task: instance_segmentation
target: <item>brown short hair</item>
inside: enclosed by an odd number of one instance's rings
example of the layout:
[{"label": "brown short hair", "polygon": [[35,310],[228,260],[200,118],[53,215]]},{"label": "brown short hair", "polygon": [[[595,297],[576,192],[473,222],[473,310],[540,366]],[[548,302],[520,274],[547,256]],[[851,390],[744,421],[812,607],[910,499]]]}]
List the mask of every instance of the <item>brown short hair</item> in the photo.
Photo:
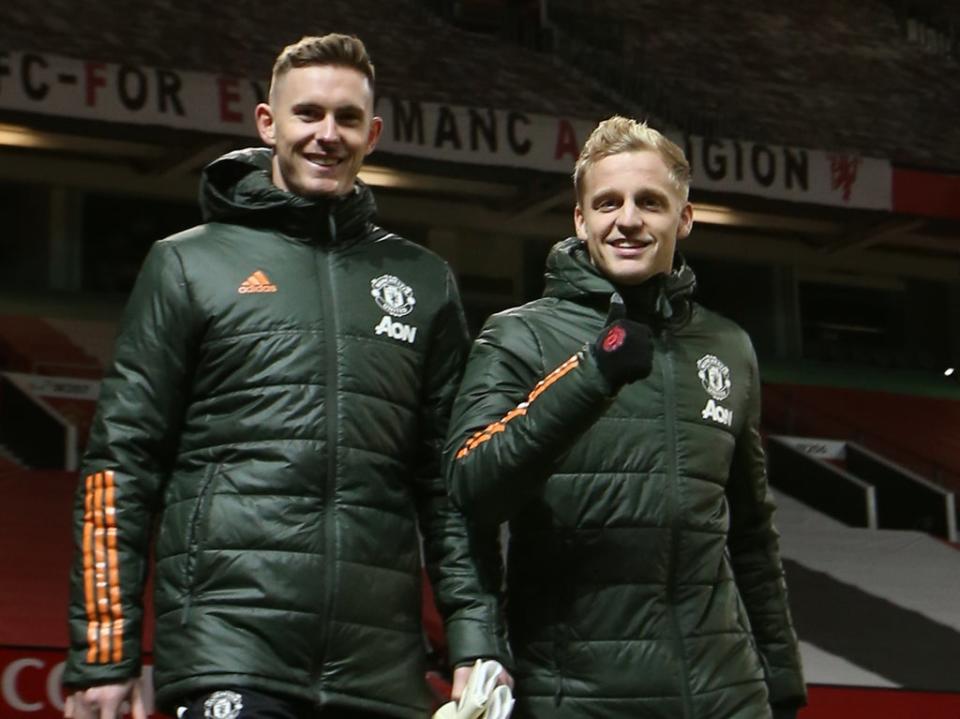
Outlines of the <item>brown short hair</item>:
[{"label": "brown short hair", "polygon": [[279,78],[293,68],[317,65],[333,65],[354,68],[367,77],[372,91],[374,87],[375,70],[363,42],[358,37],[336,33],[331,33],[323,36],[306,36],[282,50],[274,63],[271,81],[271,93]]},{"label": "brown short hair", "polygon": [[577,161],[573,175],[574,185],[578,202],[581,197],[585,173],[593,164],[606,157],[625,152],[651,150],[658,152],[667,166],[671,178],[681,195],[683,201],[687,202],[691,178],[691,169],[683,151],[680,147],[655,129],[642,122],[620,116],[613,116],[601,122],[588,137]]}]

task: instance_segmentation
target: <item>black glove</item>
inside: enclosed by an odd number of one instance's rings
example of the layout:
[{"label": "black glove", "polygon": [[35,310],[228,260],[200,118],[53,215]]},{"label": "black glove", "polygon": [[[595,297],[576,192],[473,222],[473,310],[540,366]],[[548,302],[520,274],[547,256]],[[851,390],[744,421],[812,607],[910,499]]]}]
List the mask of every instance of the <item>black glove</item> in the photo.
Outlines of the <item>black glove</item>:
[{"label": "black glove", "polygon": [[647,377],[652,370],[653,354],[652,332],[648,326],[628,319],[617,319],[603,329],[591,348],[600,371],[611,386],[616,391],[624,384]]},{"label": "black glove", "polygon": [[626,306],[622,295],[618,292],[613,292],[610,297],[607,317],[605,323],[605,327],[610,325],[619,320],[628,318]]}]

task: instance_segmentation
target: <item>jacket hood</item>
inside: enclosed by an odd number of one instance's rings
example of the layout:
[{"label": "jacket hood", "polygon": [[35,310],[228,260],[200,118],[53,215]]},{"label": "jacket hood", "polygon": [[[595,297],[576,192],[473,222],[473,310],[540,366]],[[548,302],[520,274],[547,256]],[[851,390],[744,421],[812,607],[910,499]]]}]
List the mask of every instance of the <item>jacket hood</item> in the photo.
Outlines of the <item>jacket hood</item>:
[{"label": "jacket hood", "polygon": [[696,287],[696,279],[693,270],[679,253],[675,253],[673,269],[669,275],[657,274],[640,285],[629,287],[617,287],[595,267],[591,260],[585,243],[577,237],[570,237],[554,245],[547,258],[545,275],[546,283],[544,296],[566,299],[607,311],[614,293],[627,297],[630,308],[641,307],[643,314],[654,320],[673,322],[684,321],[689,314],[690,301]]},{"label": "jacket hood", "polygon": [[342,197],[320,198],[306,198],[286,191],[273,184],[271,177],[272,151],[268,148],[249,148],[228,153],[209,164],[203,171],[200,188],[200,205],[204,222],[222,222],[274,229],[301,239],[325,241],[355,239],[362,234],[376,213],[376,205],[370,188],[357,179],[352,192]]}]

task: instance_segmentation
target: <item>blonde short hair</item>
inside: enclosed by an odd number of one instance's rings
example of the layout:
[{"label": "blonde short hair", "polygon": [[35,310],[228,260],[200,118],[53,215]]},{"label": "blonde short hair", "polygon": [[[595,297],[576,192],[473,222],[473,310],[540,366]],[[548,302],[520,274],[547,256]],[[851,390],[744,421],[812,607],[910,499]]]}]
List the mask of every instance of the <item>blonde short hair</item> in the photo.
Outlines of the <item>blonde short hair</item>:
[{"label": "blonde short hair", "polygon": [[271,82],[271,95],[278,80],[287,72],[293,68],[317,65],[332,65],[352,68],[362,73],[368,80],[372,91],[374,87],[375,70],[363,42],[358,37],[336,33],[331,33],[323,36],[307,36],[284,48],[277,57],[273,67]]},{"label": "blonde short hair", "polygon": [[582,196],[584,178],[588,169],[604,158],[625,152],[651,150],[658,152],[666,165],[671,179],[680,193],[684,203],[688,200],[691,177],[691,168],[682,149],[658,131],[641,122],[620,116],[613,116],[601,122],[594,130],[586,141],[576,164],[573,176],[574,185],[578,202]]}]

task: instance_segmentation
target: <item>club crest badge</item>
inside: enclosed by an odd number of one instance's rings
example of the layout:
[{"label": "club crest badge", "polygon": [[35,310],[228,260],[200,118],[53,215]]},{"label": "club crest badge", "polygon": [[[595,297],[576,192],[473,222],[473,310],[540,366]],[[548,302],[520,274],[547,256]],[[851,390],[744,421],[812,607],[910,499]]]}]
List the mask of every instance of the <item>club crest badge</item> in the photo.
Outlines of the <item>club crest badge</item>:
[{"label": "club crest badge", "polygon": [[731,390],[731,382],[729,368],[714,355],[705,355],[697,362],[698,376],[704,389],[714,400],[719,401],[726,399],[729,395]]},{"label": "club crest badge", "polygon": [[242,697],[238,692],[223,690],[225,691],[216,691],[207,698],[204,703],[204,715],[205,719],[237,719],[243,707]]},{"label": "club crest badge", "polygon": [[393,275],[383,275],[371,280],[371,294],[378,306],[385,312],[394,317],[401,317],[411,313],[416,303],[412,288]]}]

